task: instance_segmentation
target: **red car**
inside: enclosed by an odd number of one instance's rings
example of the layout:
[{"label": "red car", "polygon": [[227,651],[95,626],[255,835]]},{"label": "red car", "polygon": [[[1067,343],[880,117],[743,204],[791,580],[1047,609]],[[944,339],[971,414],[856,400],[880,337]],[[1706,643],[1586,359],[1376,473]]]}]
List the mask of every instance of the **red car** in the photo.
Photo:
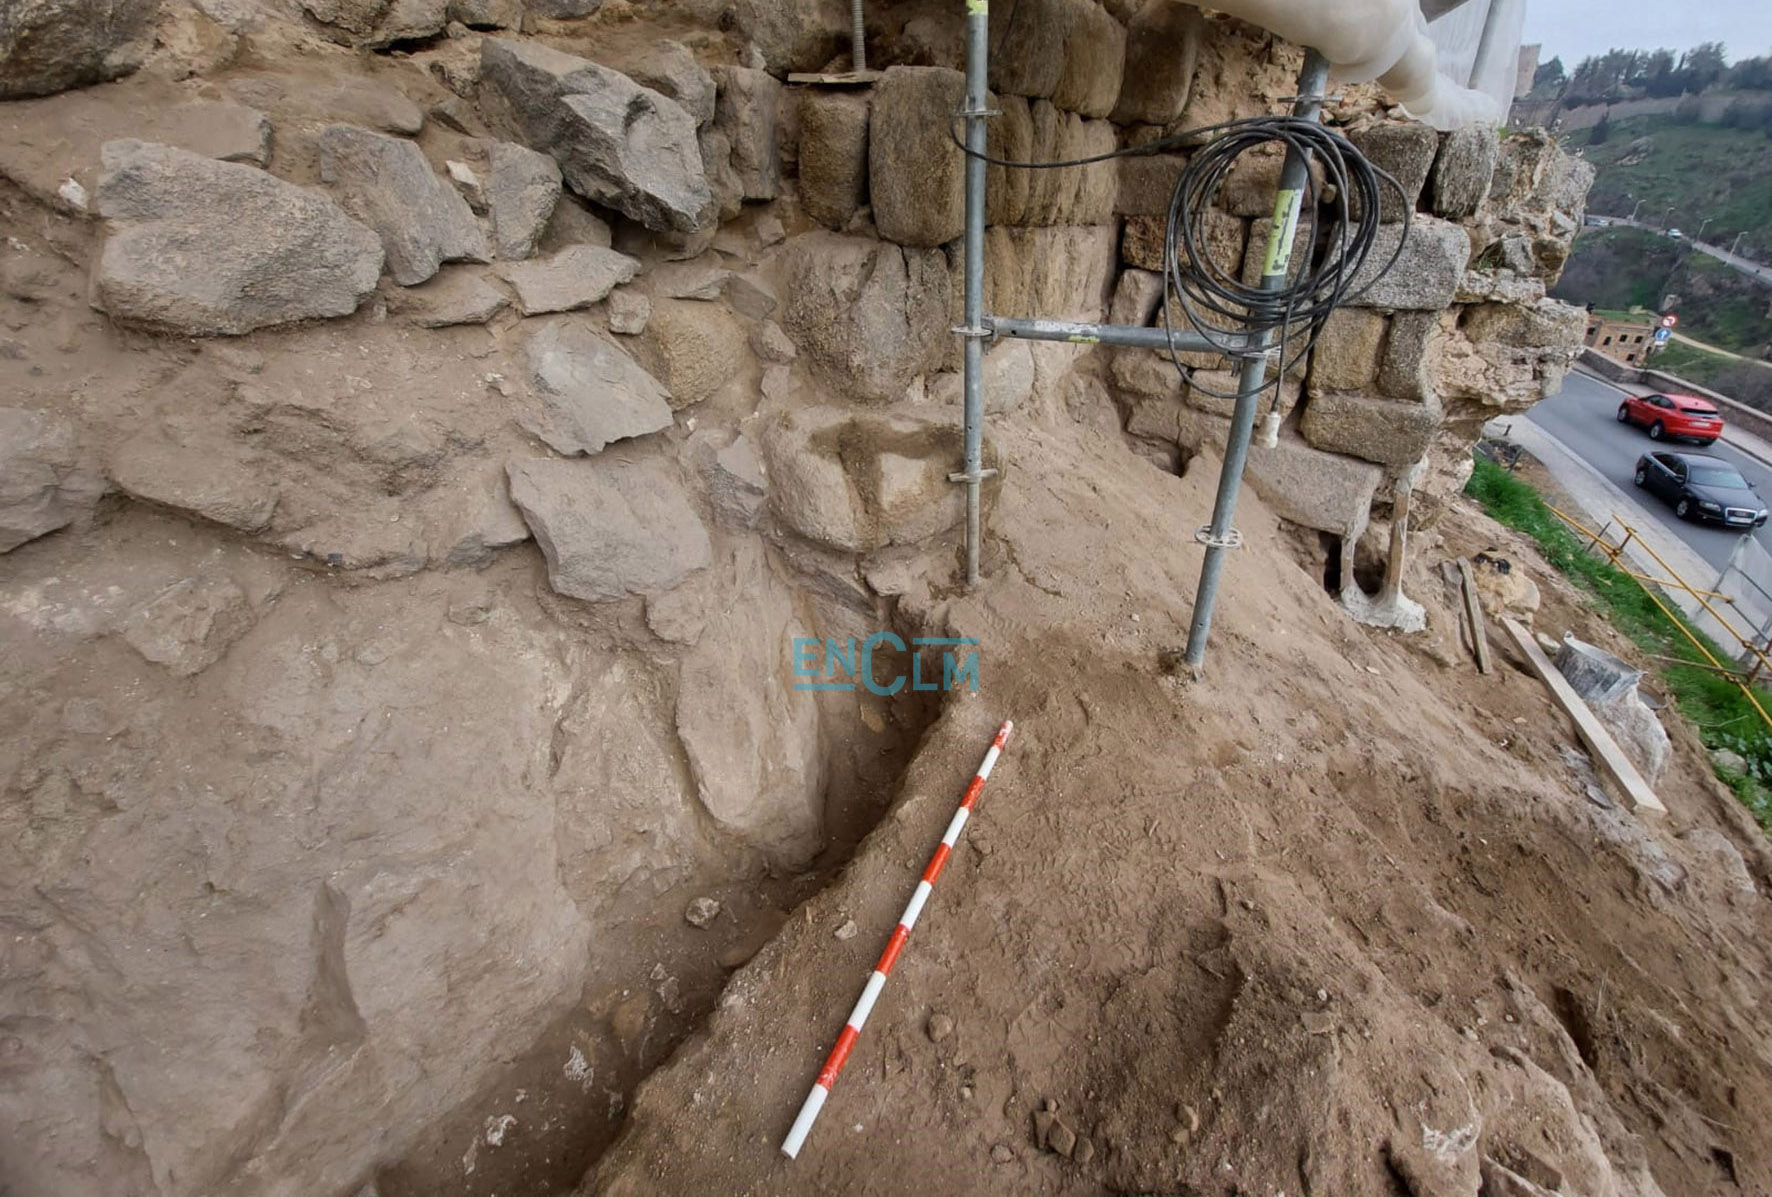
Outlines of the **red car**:
[{"label": "red car", "polygon": [[1647,427],[1650,439],[1660,440],[1669,437],[1688,438],[1706,445],[1714,443],[1722,433],[1723,423],[1717,408],[1709,401],[1694,396],[1675,394],[1652,394],[1644,396],[1627,398],[1618,408],[1616,417],[1619,422]]}]

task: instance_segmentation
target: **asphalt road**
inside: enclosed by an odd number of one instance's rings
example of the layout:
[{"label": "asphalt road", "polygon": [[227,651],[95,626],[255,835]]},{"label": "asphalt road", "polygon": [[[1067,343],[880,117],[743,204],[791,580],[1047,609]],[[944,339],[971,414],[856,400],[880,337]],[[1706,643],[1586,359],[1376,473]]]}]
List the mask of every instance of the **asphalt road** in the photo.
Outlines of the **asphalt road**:
[{"label": "asphalt road", "polygon": [[[1687,243],[1730,266],[1739,272],[1766,282],[1772,282],[1772,268],[1733,254],[1721,247],[1691,240],[1688,236]],[[1595,213],[1611,225],[1628,226],[1659,234],[1664,231],[1659,227],[1622,217],[1603,216]]]},{"label": "asphalt road", "polygon": [[[1625,393],[1585,374],[1569,372],[1562,392],[1532,408],[1526,417],[1622,489],[1637,496],[1640,502],[1710,563],[1722,569],[1740,533],[1714,526],[1680,521],[1665,500],[1634,487],[1633,476],[1637,459],[1656,445],[1642,428],[1616,423],[1615,412]],[[1704,453],[1724,459],[1734,465],[1766,501],[1772,501],[1772,469],[1721,441],[1706,449],[1684,442],[1668,442],[1667,448],[1677,451]],[[1772,522],[1753,534],[1772,552]]]}]

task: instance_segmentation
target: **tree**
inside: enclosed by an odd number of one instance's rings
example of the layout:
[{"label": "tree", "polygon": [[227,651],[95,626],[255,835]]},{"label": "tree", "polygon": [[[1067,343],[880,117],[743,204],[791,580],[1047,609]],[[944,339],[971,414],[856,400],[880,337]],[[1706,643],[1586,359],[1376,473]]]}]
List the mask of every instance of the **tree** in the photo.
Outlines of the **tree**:
[{"label": "tree", "polygon": [[1694,47],[1681,56],[1678,70],[1684,90],[1688,92],[1699,92],[1713,86],[1723,75],[1727,69],[1726,51],[1723,43],[1707,42]]},{"label": "tree", "polygon": [[1534,92],[1559,89],[1568,81],[1564,65],[1559,56],[1537,66],[1531,87]]},{"label": "tree", "polygon": [[1590,130],[1588,141],[1588,146],[1596,146],[1603,145],[1610,136],[1610,121],[1609,112],[1603,112],[1599,120]]}]

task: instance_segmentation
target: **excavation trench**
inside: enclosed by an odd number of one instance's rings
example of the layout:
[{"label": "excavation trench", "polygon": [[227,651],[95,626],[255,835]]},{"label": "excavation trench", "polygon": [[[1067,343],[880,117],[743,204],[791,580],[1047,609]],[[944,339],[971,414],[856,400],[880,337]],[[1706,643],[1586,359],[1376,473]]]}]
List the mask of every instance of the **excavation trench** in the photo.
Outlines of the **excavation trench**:
[{"label": "excavation trench", "polygon": [[[883,639],[871,657],[875,686],[857,685],[849,723],[834,728],[826,751],[825,845],[807,869],[795,872],[762,865],[740,876],[708,868],[632,908],[594,940],[587,980],[577,1000],[532,1042],[516,1049],[496,1077],[419,1135],[411,1149],[373,1178],[378,1197],[428,1197],[571,1192],[620,1134],[636,1088],[713,1012],[729,977],[777,933],[796,909],[833,882],[896,798],[904,775],[942,707],[941,693],[914,688],[911,681],[942,678],[941,649],[922,649],[918,663]],[[702,928],[689,923],[685,910],[698,897],[718,901],[719,913]],[[889,615],[886,629],[908,646],[917,633]],[[849,646],[841,640],[830,647],[836,658]],[[823,708],[827,729],[838,703]]]}]

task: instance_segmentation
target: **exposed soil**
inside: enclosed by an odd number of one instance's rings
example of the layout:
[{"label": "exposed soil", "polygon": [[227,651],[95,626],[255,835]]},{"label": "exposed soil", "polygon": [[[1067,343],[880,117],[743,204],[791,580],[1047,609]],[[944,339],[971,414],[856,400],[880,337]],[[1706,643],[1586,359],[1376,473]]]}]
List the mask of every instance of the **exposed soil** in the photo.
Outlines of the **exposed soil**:
[{"label": "exposed soil", "polygon": [[[1536,575],[1545,594],[1538,624],[1628,651],[1516,536],[1463,508],[1417,544],[1410,591],[1430,606],[1430,632],[1412,639],[1354,626],[1321,588],[1321,562],[1299,552],[1249,496],[1240,519],[1250,545],[1231,566],[1204,682],[1183,681],[1160,663],[1183,639],[1199,551],[1173,532],[1207,504],[1216,464],[1205,458],[1176,480],[1104,441],[1082,446],[1034,431],[1002,429],[1010,473],[994,521],[1002,548],[988,585],[969,598],[904,600],[934,626],[985,638],[982,692],[952,703],[911,770],[898,805],[839,883],[812,900],[729,986],[708,1029],[642,1087],[629,1131],[586,1183],[585,1192],[853,1192],[1504,1193],[1754,1193],[1772,1191],[1772,1157],[1758,1126],[1772,1106],[1766,974],[1768,856],[1760,835],[1712,778],[1694,735],[1670,716],[1676,758],[1660,791],[1672,815],[1656,825],[1595,803],[1565,759],[1575,739],[1535,678],[1498,642],[1496,673],[1479,677],[1460,648],[1436,564],[1448,555],[1494,547]],[[1017,734],[800,1160],[787,1162],[777,1147],[997,720],[1015,718]],[[842,941],[832,931],[853,918],[863,933]]]}]

